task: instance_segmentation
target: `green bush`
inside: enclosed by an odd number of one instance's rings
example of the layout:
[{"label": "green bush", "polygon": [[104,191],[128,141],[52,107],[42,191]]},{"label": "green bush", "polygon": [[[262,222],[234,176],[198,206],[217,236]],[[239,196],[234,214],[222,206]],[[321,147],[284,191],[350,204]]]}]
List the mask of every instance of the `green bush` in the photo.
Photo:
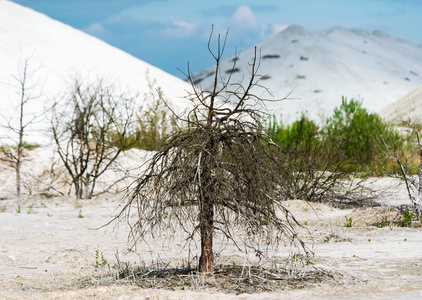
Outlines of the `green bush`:
[{"label": "green bush", "polygon": [[302,115],[300,119],[290,124],[278,122],[274,116],[267,124],[267,134],[272,140],[283,148],[284,164],[281,168],[280,175],[285,183],[280,189],[280,194],[283,198],[292,199],[305,199],[311,201],[319,200],[336,196],[335,192],[340,190],[343,179],[349,177],[353,173],[359,172],[360,176],[379,174],[397,169],[397,165],[388,153],[390,145],[394,144],[395,149],[402,151],[408,151],[409,144],[389,125],[376,114],[368,113],[366,109],[362,108],[362,102],[353,100],[348,101],[343,97],[341,106],[335,109],[333,114],[320,129],[315,122]]},{"label": "green bush", "polygon": [[285,124],[281,121],[278,124],[274,115],[268,126],[268,134],[274,142],[283,147],[289,149],[304,150],[311,147],[315,147],[319,142],[318,138],[319,130],[317,125],[313,121],[308,119],[305,115],[302,115],[300,119],[292,123],[291,125]]},{"label": "green bush", "polygon": [[281,122],[277,123],[275,117],[268,123],[267,134],[272,140],[283,148],[283,165],[280,169],[280,176],[283,180],[284,184],[280,187],[280,197],[287,199],[304,199],[310,201],[316,201],[333,196],[341,178],[345,174],[340,169],[343,163],[337,156],[335,152],[328,148],[326,143],[318,127],[315,122],[302,115],[300,119],[288,125]]},{"label": "green bush", "polygon": [[390,141],[397,140],[397,133],[375,113],[368,113],[366,109],[362,107],[362,101],[357,101],[353,99],[349,101],[343,97],[341,106],[335,109],[332,117],[328,118],[322,133],[330,148],[335,149],[345,162],[345,168],[350,171],[359,171],[380,172],[380,163],[386,165],[386,141]]}]

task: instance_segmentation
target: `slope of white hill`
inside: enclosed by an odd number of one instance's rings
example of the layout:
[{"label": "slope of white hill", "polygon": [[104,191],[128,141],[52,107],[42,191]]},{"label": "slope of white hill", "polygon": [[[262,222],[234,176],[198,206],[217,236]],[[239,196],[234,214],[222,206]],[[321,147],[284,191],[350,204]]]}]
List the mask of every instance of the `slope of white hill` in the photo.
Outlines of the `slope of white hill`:
[{"label": "slope of white hill", "polygon": [[[339,105],[343,96],[363,100],[364,107],[376,112],[422,84],[422,49],[417,46],[402,40],[393,38],[380,31],[369,33],[364,31],[348,30],[336,27],[321,35],[313,33],[299,26],[294,25],[268,39],[256,47],[261,51],[260,75],[266,75],[260,83],[269,89],[276,98],[283,98],[292,91],[290,97],[295,99],[269,104],[268,107],[277,115],[281,114],[290,121],[296,118],[298,113],[306,111],[312,118],[323,119],[331,113],[334,107]],[[240,54],[236,62],[235,72],[232,73],[232,82],[237,82],[244,78],[248,78],[248,64],[253,56],[255,49],[251,48]],[[196,74],[196,79],[204,89],[209,89],[213,78],[213,67]],[[233,65],[233,57],[221,63],[222,74],[227,77]]]},{"label": "slope of white hill", "polygon": [[403,120],[409,120],[415,121],[422,122],[422,85],[412,91],[408,94],[402,97],[381,110],[380,115],[387,120],[389,120],[397,123]]},{"label": "slope of white hill", "polygon": [[[161,87],[167,99],[180,108],[184,106],[182,98],[189,87],[187,83],[98,39],[48,17],[48,16],[6,0],[0,0],[0,111],[2,117],[8,119],[12,112],[18,103],[20,90],[15,87],[17,83],[15,77],[19,77],[23,61],[28,57],[30,70],[36,70],[27,87],[36,84],[36,88],[30,92],[34,96],[41,93],[42,97],[35,99],[25,108],[28,113],[43,110],[46,103],[67,89],[69,84],[76,78],[84,79],[88,78],[95,79],[105,78],[107,82],[111,82],[117,86],[142,95],[149,92],[146,76],[147,69],[150,78],[157,80],[157,86]],[[35,141],[43,138],[39,134],[33,133],[25,139]]]}]

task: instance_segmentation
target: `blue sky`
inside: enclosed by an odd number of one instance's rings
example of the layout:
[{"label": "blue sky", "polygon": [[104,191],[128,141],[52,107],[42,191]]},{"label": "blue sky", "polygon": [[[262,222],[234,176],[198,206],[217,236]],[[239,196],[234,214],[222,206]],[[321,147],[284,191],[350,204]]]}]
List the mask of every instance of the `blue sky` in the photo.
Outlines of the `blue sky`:
[{"label": "blue sky", "polygon": [[335,26],[340,26],[348,29],[381,30],[394,37],[404,39],[416,44],[422,44],[422,0],[287,0],[250,1],[230,0],[215,0],[211,1],[193,0],[12,0],[17,3],[34,9],[99,38],[131,54],[176,76],[183,78],[183,74],[178,69],[185,71],[189,60],[191,71],[198,72],[214,64],[208,52],[207,44],[212,24],[216,33],[223,33],[229,28],[228,44],[226,50],[227,57],[232,56],[236,48],[241,51],[254,46],[290,24],[297,24],[317,33],[321,33]]}]

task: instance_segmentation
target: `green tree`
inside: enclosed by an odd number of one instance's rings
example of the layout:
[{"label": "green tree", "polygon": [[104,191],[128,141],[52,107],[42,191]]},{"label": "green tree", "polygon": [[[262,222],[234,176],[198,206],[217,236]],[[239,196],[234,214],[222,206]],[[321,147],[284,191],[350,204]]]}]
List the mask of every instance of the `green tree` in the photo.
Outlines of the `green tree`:
[{"label": "green tree", "polygon": [[362,108],[362,101],[357,101],[353,99],[349,101],[343,97],[341,106],[335,108],[333,116],[327,119],[323,132],[324,138],[328,143],[346,163],[348,169],[354,171],[361,171],[370,168],[376,168],[380,161],[384,159],[385,147],[383,140],[379,137],[384,137],[391,136],[395,134],[389,125],[385,122],[375,113],[370,113],[364,108]]}]

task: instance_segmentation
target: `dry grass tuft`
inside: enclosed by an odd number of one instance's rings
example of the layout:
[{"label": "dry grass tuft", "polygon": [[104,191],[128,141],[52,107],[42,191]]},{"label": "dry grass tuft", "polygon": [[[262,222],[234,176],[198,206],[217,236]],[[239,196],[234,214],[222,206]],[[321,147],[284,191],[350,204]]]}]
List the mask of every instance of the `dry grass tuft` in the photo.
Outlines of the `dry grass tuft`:
[{"label": "dry grass tuft", "polygon": [[308,287],[325,282],[335,282],[344,275],[334,271],[328,271],[316,266],[305,256],[294,254],[287,259],[281,259],[268,265],[246,263],[242,264],[220,264],[216,262],[213,273],[199,273],[197,267],[192,267],[189,263],[174,267],[170,267],[170,263],[156,262],[148,266],[144,263],[139,266],[132,266],[127,263],[118,262],[107,275],[100,275],[82,280],[81,286],[98,285],[133,285],[146,288],[177,290],[202,290],[241,294],[246,293],[255,293],[296,289]]}]

